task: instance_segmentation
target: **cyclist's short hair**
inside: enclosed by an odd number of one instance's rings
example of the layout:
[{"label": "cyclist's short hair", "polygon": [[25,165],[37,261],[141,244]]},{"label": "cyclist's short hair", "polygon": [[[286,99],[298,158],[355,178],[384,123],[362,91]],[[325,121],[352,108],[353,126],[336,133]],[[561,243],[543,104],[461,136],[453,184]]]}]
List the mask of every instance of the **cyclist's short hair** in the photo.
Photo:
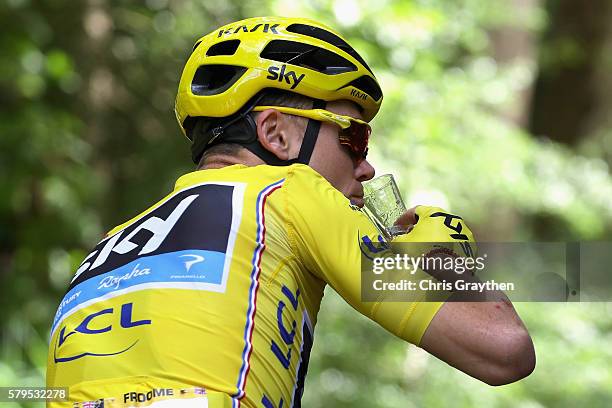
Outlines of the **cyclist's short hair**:
[{"label": "cyclist's short hair", "polygon": [[263,94],[257,105],[264,106],[283,106],[301,109],[312,109],[313,99],[299,94],[276,89],[266,89]]}]

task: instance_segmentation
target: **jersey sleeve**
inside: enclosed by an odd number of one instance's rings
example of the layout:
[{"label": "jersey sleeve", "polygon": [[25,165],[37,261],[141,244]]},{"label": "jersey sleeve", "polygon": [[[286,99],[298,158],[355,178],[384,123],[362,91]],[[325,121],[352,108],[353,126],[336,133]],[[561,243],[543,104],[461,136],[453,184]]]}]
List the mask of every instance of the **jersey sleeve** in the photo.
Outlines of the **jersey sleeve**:
[{"label": "jersey sleeve", "polygon": [[379,241],[379,233],[364,213],[350,206],[350,201],[334,188],[321,176],[307,166],[293,166],[288,174],[286,183],[287,229],[290,243],[307,270],[333,287],[353,308],[376,322],[395,335],[418,346],[422,336],[433,318],[442,305],[442,302],[392,302],[388,301],[364,302],[361,297],[361,252],[364,243],[375,246]]}]

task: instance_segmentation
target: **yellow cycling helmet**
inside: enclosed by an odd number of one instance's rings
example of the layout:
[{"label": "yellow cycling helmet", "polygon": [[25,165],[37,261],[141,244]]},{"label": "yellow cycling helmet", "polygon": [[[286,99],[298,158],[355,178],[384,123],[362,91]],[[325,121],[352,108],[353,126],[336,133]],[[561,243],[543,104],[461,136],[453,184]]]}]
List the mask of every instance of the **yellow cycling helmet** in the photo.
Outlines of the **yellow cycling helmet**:
[{"label": "yellow cycling helmet", "polygon": [[199,39],[196,43],[182,73],[175,104],[176,117],[184,134],[192,141],[191,128],[196,118],[224,118],[235,115],[263,90],[272,88],[299,94],[321,101],[349,100],[361,107],[364,120],[369,121],[378,113],[383,96],[381,89],[373,73],[360,55],[337,33],[325,25],[308,19],[279,17],[258,17],[243,20],[223,26]]}]

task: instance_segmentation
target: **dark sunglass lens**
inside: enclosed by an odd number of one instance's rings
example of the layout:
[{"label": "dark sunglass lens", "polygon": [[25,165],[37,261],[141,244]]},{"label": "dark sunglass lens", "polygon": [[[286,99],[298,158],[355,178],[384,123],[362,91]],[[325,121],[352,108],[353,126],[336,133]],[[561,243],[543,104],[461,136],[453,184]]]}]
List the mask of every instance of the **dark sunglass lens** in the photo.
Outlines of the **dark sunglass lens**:
[{"label": "dark sunglass lens", "polygon": [[370,133],[370,129],[368,125],[355,122],[352,122],[350,127],[346,130],[350,133],[351,142],[354,147],[356,155],[357,154],[361,157],[367,149]]},{"label": "dark sunglass lens", "polygon": [[345,145],[349,146],[351,151],[356,159],[360,160],[365,158],[367,154],[369,137],[371,132],[371,129],[369,125],[351,121],[350,127],[341,131],[340,134],[340,142]]}]

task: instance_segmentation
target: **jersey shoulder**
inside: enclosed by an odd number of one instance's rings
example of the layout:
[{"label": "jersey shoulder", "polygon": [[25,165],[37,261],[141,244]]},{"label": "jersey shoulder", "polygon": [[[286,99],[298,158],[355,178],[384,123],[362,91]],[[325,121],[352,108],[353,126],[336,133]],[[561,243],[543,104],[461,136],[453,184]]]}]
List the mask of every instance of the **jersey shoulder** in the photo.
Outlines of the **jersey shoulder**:
[{"label": "jersey shoulder", "polygon": [[241,184],[254,191],[259,191],[272,184],[284,181],[290,168],[286,167],[263,165],[257,166],[233,165],[217,169],[197,170],[183,175],[177,179],[173,190],[157,202],[139,214],[125,222],[118,225],[108,232],[106,236],[111,236],[120,231],[129,225],[153,211],[172,197],[186,190],[191,189],[197,186],[207,184],[226,184],[230,185]]},{"label": "jersey shoulder", "polygon": [[293,199],[292,201],[299,205],[312,206],[320,213],[326,213],[339,211],[342,212],[357,208],[350,205],[350,201],[327,180],[320,174],[309,166],[301,164],[295,164],[288,167],[287,180],[287,189],[286,193]]}]

